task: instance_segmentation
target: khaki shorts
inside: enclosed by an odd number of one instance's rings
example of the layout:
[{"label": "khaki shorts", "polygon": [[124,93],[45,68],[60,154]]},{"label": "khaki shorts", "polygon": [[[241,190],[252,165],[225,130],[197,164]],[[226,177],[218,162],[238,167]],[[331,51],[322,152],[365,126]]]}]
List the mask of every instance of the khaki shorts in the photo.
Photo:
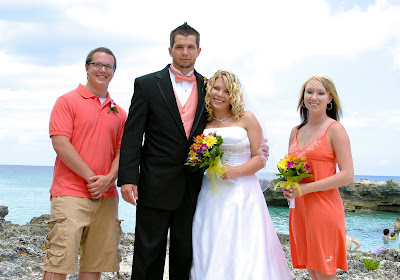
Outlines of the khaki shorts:
[{"label": "khaki shorts", "polygon": [[79,260],[80,272],[115,272],[119,271],[120,253],[118,249],[121,235],[120,219],[118,221],[118,197],[96,199],[65,196],[52,197],[51,204],[51,214],[48,223],[50,231],[46,238],[46,243],[49,248],[47,256],[42,259],[44,266],[43,271],[66,274],[72,274],[78,272],[78,253],[80,248],[82,253]]}]

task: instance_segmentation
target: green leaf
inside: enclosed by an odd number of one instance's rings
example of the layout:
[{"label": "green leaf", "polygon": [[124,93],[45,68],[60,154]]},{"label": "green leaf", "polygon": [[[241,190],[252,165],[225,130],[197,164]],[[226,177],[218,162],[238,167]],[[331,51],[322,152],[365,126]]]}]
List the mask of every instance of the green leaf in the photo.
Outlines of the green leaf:
[{"label": "green leaf", "polygon": [[368,271],[372,271],[378,269],[378,268],[380,264],[381,263],[372,259],[363,259],[363,260],[365,267]]},{"label": "green leaf", "polygon": [[285,175],[287,177],[291,177],[295,175],[296,173],[294,170],[290,169],[289,168]]},{"label": "green leaf", "polygon": [[283,178],[277,178],[279,179],[275,180],[274,187],[275,191],[277,187],[280,187],[278,186],[282,183],[281,182],[287,181]]}]

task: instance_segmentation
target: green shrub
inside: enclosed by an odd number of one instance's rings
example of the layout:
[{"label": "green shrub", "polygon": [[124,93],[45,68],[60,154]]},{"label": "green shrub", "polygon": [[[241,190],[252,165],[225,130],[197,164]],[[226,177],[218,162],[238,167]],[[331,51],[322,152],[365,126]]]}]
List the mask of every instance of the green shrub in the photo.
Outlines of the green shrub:
[{"label": "green shrub", "polygon": [[372,271],[378,269],[378,268],[380,264],[381,263],[372,259],[363,259],[363,260],[365,267],[368,271]]},{"label": "green shrub", "polygon": [[389,179],[391,180],[387,180],[386,183],[388,186],[398,186],[398,183],[394,181],[392,180],[394,179]]}]

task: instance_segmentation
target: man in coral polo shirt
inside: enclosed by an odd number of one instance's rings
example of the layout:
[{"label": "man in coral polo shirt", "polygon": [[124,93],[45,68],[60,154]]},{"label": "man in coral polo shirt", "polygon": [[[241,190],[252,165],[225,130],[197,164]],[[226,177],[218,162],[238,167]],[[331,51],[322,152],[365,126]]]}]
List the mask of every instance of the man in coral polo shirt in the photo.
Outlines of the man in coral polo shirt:
[{"label": "man in coral polo shirt", "polygon": [[43,259],[45,275],[43,279],[48,280],[66,279],[67,274],[72,274],[78,272],[78,249],[82,252],[79,263],[79,280],[100,279],[102,272],[118,272],[120,258],[118,250],[121,230],[118,218],[118,194],[115,183],[118,171],[120,148],[123,130],[126,119],[126,112],[112,100],[108,91],[108,86],[114,75],[116,67],[116,60],[114,54],[108,48],[97,48],[89,53],[86,60],[87,83],[84,87],[81,83],[75,90],[63,95],[57,100],[50,117],[50,135],[53,146],[57,154],[54,170],[53,181],[50,191],[51,197],[51,215],[48,223],[51,230],[47,237],[48,253]]}]

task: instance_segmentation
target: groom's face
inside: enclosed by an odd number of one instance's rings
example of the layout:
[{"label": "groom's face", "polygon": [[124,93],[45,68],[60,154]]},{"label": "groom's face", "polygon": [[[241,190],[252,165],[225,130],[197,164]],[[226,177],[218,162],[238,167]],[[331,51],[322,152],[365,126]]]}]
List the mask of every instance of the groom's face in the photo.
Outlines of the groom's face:
[{"label": "groom's face", "polygon": [[179,34],[175,36],[175,42],[172,48],[170,46],[169,51],[170,55],[173,59],[173,66],[184,74],[186,74],[194,69],[194,66],[196,59],[199,55],[201,51],[201,48],[197,48],[196,42],[196,38],[194,35],[190,35],[186,36]]}]

